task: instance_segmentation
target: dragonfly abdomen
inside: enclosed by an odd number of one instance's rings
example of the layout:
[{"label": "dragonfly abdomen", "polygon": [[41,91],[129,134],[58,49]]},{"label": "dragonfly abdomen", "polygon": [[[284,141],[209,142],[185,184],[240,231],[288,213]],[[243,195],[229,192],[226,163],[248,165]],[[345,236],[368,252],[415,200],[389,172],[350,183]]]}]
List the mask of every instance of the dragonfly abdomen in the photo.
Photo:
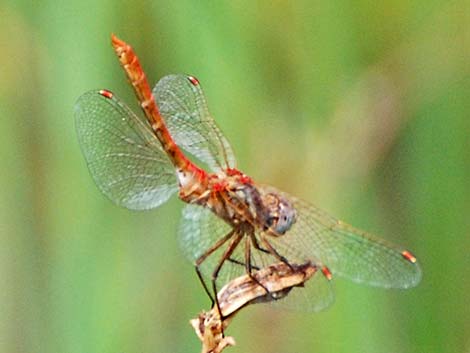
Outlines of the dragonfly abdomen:
[{"label": "dragonfly abdomen", "polygon": [[112,38],[112,44],[121,64],[128,78],[134,89],[134,91],[149,123],[154,133],[173,164],[179,170],[186,170],[190,173],[198,169],[184,154],[176,144],[167,128],[163,118],[159,110],[143,70],[137,57],[130,46],[113,35]]}]

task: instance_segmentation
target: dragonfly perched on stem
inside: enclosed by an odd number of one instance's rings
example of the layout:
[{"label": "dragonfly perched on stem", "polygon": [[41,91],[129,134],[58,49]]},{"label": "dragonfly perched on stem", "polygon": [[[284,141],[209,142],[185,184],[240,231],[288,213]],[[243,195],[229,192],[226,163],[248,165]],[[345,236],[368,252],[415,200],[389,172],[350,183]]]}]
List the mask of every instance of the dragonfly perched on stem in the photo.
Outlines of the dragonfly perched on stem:
[{"label": "dragonfly perched on stem", "polygon": [[[136,55],[130,45],[112,35],[112,45],[140,103],[144,116],[135,115],[114,93],[104,89],[87,92],[79,98],[75,108],[76,126],[80,144],[91,174],[101,191],[117,204],[135,210],[151,209],[159,206],[175,193],[187,204],[183,210],[179,233],[183,251],[195,264],[196,271],[208,295],[217,304],[217,283],[224,283],[245,273],[256,280],[252,273],[273,263],[281,262],[286,264],[311,262],[321,269],[311,292],[305,292],[310,310],[321,310],[333,301],[329,281],[335,274],[359,283],[388,288],[406,288],[414,286],[420,281],[421,271],[416,259],[412,253],[340,221],[310,204],[273,187],[260,184],[236,168],[234,155],[228,142],[209,113],[199,81],[194,76],[172,75],[163,77],[152,90]],[[189,154],[201,163],[197,166],[188,156]]]}]

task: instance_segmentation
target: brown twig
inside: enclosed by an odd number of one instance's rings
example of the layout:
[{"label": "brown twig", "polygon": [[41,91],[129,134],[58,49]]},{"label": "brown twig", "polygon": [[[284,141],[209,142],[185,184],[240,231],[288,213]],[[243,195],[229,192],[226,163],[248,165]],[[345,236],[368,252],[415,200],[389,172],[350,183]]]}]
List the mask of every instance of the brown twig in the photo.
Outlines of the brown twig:
[{"label": "brown twig", "polygon": [[306,281],[310,279],[317,271],[318,267],[309,262],[301,265],[287,265],[283,263],[274,264],[254,272],[252,276],[246,275],[236,278],[223,287],[217,295],[222,316],[215,305],[210,311],[200,313],[196,318],[190,321],[197,335],[202,343],[202,353],[220,353],[226,347],[235,345],[234,337],[224,336],[224,332],[235,315],[243,308],[251,304],[269,302],[285,298],[294,287],[302,287]]}]

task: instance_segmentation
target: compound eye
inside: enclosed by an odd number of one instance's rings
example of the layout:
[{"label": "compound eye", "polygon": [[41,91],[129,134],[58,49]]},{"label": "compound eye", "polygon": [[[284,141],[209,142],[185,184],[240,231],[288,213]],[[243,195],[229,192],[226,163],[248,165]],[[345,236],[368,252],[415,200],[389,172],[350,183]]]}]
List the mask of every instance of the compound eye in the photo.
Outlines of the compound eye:
[{"label": "compound eye", "polygon": [[279,234],[283,234],[289,230],[292,226],[295,221],[295,209],[285,201],[284,200],[279,203],[279,216],[280,216],[276,225],[275,226],[275,231]]},{"label": "compound eye", "polygon": [[277,223],[274,228],[276,232],[277,233],[282,235],[283,234],[287,232],[290,228],[291,228],[293,221],[286,216],[283,216]]},{"label": "compound eye", "polygon": [[282,235],[286,233],[292,226],[295,221],[296,217],[296,213],[295,209],[288,200],[279,195],[275,193],[271,193],[264,195],[263,203],[269,213],[265,219],[265,228],[271,230],[274,234],[278,235]]},{"label": "compound eye", "polygon": [[272,216],[268,217],[268,218],[266,222],[267,227],[270,228],[275,227],[279,220],[280,219],[276,216]]}]

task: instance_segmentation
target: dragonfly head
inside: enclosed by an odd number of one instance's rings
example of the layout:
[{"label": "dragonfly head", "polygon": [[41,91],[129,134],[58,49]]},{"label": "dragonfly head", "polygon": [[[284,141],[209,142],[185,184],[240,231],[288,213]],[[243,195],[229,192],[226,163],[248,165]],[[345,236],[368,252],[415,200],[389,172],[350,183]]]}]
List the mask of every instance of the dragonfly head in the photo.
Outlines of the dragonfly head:
[{"label": "dragonfly head", "polygon": [[286,233],[292,226],[296,220],[296,213],[295,209],[289,201],[285,198],[277,194],[273,193],[269,193],[262,196],[263,204],[266,209],[265,228],[271,232],[276,235],[282,235]]}]

